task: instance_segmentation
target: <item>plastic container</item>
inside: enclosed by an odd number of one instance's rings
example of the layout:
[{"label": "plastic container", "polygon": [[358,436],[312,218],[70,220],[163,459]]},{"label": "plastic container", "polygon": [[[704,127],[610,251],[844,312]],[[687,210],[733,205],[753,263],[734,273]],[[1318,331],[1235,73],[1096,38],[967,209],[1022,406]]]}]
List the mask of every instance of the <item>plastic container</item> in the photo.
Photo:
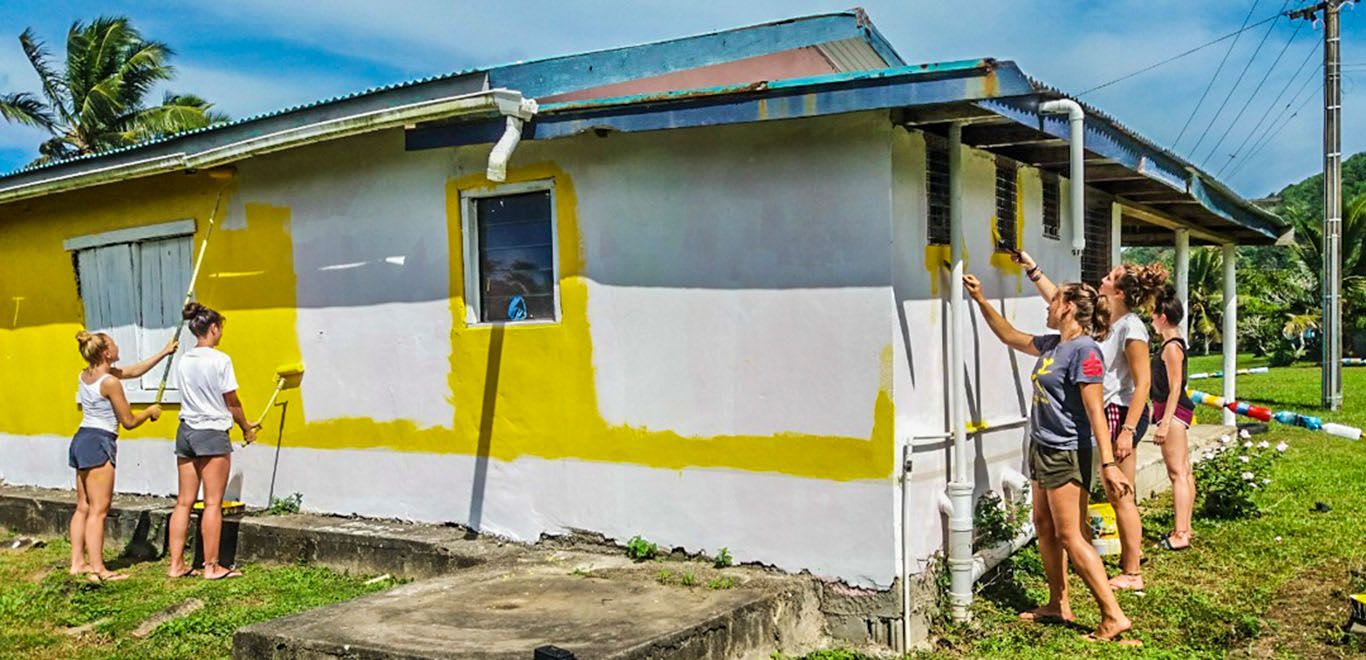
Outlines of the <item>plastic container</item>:
[{"label": "plastic container", "polygon": [[1121,551],[1116,515],[1112,506],[1108,503],[1097,503],[1089,505],[1090,526],[1093,546],[1102,557],[1119,555]]}]

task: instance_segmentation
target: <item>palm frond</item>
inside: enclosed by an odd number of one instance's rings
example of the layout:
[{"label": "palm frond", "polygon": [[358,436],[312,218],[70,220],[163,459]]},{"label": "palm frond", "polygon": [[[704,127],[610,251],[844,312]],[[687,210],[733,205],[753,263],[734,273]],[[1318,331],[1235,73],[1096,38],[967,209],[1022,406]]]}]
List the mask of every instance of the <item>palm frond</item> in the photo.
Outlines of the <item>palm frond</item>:
[{"label": "palm frond", "polygon": [[66,84],[62,77],[54,71],[49,63],[50,56],[45,43],[37,38],[31,28],[27,28],[19,37],[22,49],[39,78],[50,111],[61,117],[63,121],[70,122],[71,118],[66,99]]},{"label": "palm frond", "polygon": [[200,97],[189,95],[179,95],[167,92],[161,105],[141,111],[134,116],[125,134],[130,140],[139,141],[206,127],[226,120],[227,116],[211,111],[212,105]]},{"label": "palm frond", "polygon": [[55,121],[48,108],[43,102],[28,92],[19,92],[0,95],[0,116],[7,121],[41,128],[53,133]]}]

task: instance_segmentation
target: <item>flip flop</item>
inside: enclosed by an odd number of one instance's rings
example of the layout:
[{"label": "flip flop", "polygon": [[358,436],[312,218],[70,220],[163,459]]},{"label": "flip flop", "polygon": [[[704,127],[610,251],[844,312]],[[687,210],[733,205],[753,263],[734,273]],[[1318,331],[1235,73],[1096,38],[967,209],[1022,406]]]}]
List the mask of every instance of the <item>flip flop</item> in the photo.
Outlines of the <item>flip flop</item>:
[{"label": "flip flop", "polygon": [[96,573],[92,572],[87,574],[87,581],[93,583],[99,583],[119,581],[129,579],[129,575],[110,571],[103,573]]},{"label": "flip flop", "polygon": [[1188,550],[1190,548],[1190,544],[1183,546],[1173,546],[1171,543],[1170,536],[1162,538],[1164,539],[1158,544],[1160,548],[1170,551],[1176,552]]},{"label": "flip flop", "polygon": [[229,569],[227,572],[217,577],[210,577],[206,572],[204,575],[204,579],[212,581],[239,578],[243,577],[243,573],[235,569]]},{"label": "flip flop", "polygon": [[1134,639],[1124,639],[1114,638],[1106,639],[1098,637],[1095,633],[1088,633],[1081,636],[1084,641],[1098,644],[1105,643],[1136,648],[1144,646],[1142,640]]},{"label": "flip flop", "polygon": [[195,577],[199,575],[199,571],[195,569],[191,568],[187,568],[184,572],[174,576],[168,575],[169,578],[174,579],[186,578],[191,577]]}]

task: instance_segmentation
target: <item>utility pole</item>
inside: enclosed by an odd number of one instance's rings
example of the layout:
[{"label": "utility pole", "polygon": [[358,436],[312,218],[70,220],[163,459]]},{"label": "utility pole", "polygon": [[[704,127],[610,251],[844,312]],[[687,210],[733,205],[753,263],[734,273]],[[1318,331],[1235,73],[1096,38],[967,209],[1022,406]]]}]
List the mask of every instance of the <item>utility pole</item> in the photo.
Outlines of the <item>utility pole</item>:
[{"label": "utility pole", "polygon": [[1341,294],[1341,228],[1342,220],[1340,154],[1341,133],[1340,8],[1353,0],[1327,0],[1290,13],[1290,18],[1315,21],[1321,11],[1324,25],[1324,122],[1323,126],[1324,176],[1324,223],[1322,235],[1322,268],[1323,324],[1321,393],[1323,407],[1333,411],[1341,409],[1343,397],[1341,370],[1342,344]]}]

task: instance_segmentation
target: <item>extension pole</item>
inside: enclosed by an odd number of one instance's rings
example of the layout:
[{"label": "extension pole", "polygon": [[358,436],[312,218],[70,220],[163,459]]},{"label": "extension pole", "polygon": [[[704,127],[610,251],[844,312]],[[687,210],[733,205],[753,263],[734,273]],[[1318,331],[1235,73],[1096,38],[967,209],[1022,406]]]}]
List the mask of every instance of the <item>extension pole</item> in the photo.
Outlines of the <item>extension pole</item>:
[{"label": "extension pole", "polygon": [[[194,265],[188,288],[180,309],[183,310],[191,301],[209,241],[216,225],[216,217],[222,198],[227,186],[225,184],[219,191],[216,197],[213,209],[208,220],[208,226]],[[162,402],[174,359],[174,353],[167,358],[154,403],[158,405]],[[182,318],[173,337],[178,340],[185,326],[185,320],[182,314]]]}]

